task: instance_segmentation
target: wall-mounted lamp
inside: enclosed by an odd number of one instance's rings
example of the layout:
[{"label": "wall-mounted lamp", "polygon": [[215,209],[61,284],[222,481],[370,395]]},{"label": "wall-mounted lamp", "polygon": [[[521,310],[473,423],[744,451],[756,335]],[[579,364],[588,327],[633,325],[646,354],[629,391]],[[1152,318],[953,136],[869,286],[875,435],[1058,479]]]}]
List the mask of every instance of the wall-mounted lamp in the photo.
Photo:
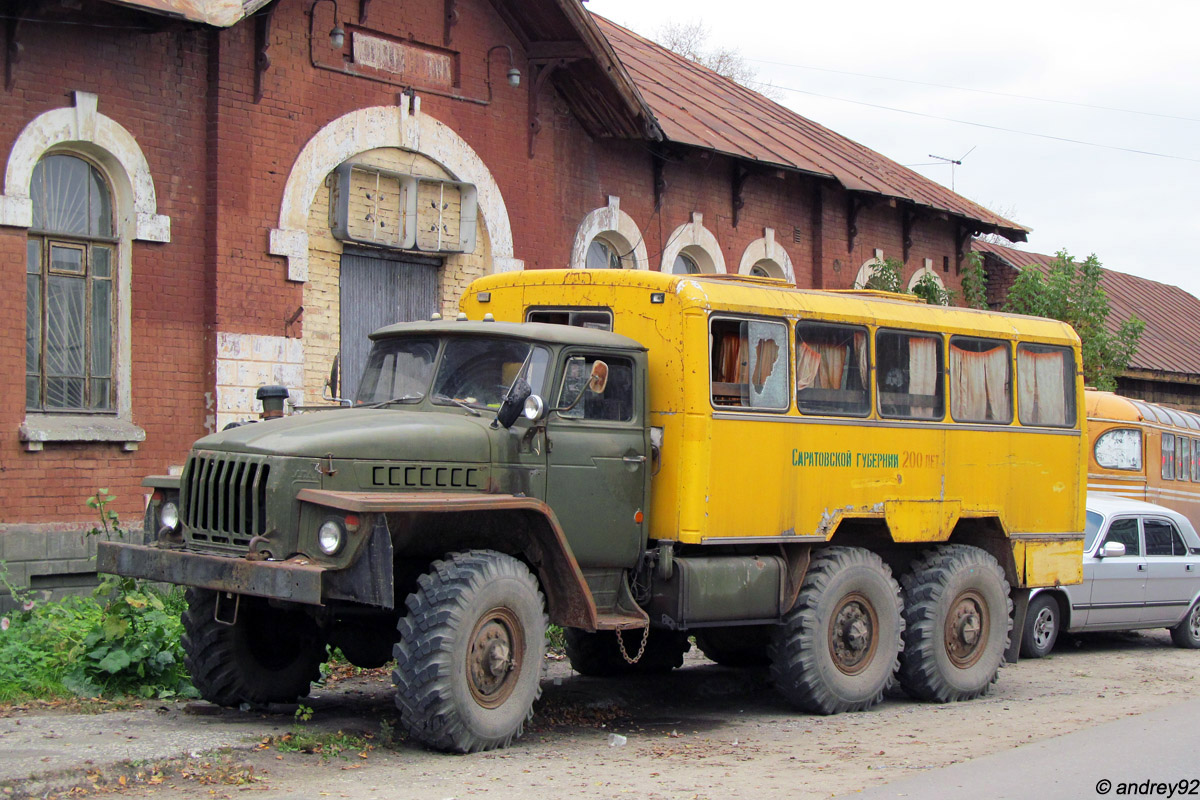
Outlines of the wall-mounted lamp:
[{"label": "wall-mounted lamp", "polygon": [[521,76],[521,71],[515,66],[514,59],[514,55],[512,49],[509,45],[497,45],[490,48],[487,53],[488,96],[490,101],[491,97],[490,62],[491,56],[494,51],[502,49],[508,52],[509,68],[506,73],[507,81],[510,86],[514,88],[520,86]]},{"label": "wall-mounted lamp", "polygon": [[334,8],[334,26],[329,35],[330,46],[336,50],[340,50],[344,47],[345,39],[345,31],[341,24],[338,9],[337,0],[315,0],[310,9],[310,14],[315,13],[315,6],[322,2],[331,2]]}]

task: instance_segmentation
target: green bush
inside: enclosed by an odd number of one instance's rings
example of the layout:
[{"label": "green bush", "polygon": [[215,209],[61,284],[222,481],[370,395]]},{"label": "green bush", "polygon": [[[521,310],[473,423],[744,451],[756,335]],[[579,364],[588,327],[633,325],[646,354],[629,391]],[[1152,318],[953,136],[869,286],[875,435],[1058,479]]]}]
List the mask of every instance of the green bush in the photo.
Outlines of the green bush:
[{"label": "green bush", "polygon": [[[69,597],[57,602],[38,602],[30,591],[11,586],[4,565],[0,562],[0,577],[20,609],[0,619],[0,702],[53,698],[132,695],[142,697],[198,696],[183,665],[181,613],[185,604],[183,590],[177,587],[166,594],[136,579],[102,574],[100,584],[90,597]],[[108,506],[114,498],[101,488],[87,503],[99,513],[101,528],[94,528],[89,534],[110,538],[123,536],[116,514]]]}]

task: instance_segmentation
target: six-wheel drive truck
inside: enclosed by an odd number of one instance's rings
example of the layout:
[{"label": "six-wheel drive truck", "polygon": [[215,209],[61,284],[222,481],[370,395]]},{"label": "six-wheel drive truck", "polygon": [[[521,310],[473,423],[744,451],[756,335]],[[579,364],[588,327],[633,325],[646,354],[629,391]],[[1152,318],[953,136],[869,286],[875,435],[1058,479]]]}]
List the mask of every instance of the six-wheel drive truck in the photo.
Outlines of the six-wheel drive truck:
[{"label": "six-wheel drive truck", "polygon": [[[188,586],[184,641],[187,666],[202,697],[225,706],[289,702],[307,693],[330,646],[361,667],[379,667],[391,660],[401,725],[412,737],[438,749],[467,752],[505,746],[520,734],[538,696],[548,622],[563,626],[572,667],[598,677],[671,670],[695,641],[716,662],[731,666],[767,665],[781,695],[801,710],[825,714],[872,707],[895,678],[912,696],[941,702],[978,697],[992,684],[1009,643],[1010,608],[1030,587],[1078,581],[1082,498],[1078,437],[1067,432],[1003,444],[1008,460],[995,459],[1000,492],[986,490],[979,471],[955,480],[953,426],[869,425],[877,414],[838,420],[801,415],[793,399],[793,325],[826,314],[873,331],[883,325],[955,326],[984,331],[998,315],[927,312],[902,302],[783,289],[781,284],[701,280],[653,273],[587,274],[535,271],[485,279],[470,288],[458,319],[396,324],[377,331],[354,405],[242,425],[196,441],[180,477],[149,477],[148,544],[100,543],[99,570]],[[998,337],[1028,337],[1078,354],[1078,340],[1060,326],[1006,318],[992,325]],[[716,374],[739,346],[744,373]]]}]

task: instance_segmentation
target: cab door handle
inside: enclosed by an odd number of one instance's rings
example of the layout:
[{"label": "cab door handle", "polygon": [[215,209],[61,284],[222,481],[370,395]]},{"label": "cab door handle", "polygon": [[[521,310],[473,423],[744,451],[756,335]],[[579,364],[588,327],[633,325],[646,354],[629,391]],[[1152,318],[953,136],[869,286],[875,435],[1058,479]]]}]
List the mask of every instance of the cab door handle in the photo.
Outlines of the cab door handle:
[{"label": "cab door handle", "polygon": [[1147,565],[1143,563],[1141,563],[1137,565],[1137,571],[1138,571],[1142,572],[1147,571]]},{"label": "cab door handle", "polygon": [[647,459],[645,455],[638,455],[636,456],[626,456],[622,459],[625,463],[636,464],[640,464],[645,463]]}]

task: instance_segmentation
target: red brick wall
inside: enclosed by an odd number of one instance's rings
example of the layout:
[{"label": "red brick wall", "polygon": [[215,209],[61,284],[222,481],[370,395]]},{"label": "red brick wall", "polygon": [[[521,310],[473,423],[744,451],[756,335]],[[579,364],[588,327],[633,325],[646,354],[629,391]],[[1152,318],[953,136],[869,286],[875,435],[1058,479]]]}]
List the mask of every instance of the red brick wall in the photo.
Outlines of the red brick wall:
[{"label": "red brick wall", "polygon": [[[0,464],[7,493],[0,524],[86,519],[82,499],[97,485],[112,489],[125,516],[141,511],[140,478],[181,462],[212,411],[215,331],[279,335],[302,302],[302,285],[286,281],[286,263],[268,252],[268,232],[277,226],[285,182],[301,149],[324,125],[358,108],[395,104],[400,87],[312,67],[308,44],[308,0],[280,0],[273,16],[263,101],[254,103],[254,21],[223,30],[179,25],[159,34],[83,26],[26,24],[20,29],[24,51],[0,121],[0,156],[6,155],[22,127],[41,112],[68,105],[74,89],[97,93],[100,112],[129,129],[147,157],[158,195],[158,213],[171,216],[171,242],[133,244],[133,419],[148,435],[139,452],[125,454],[115,445],[49,445],[40,453],[25,453],[15,433],[25,413],[21,383],[11,379],[0,392]],[[512,227],[515,254],[530,268],[565,266],[582,217],[614,196],[641,228],[653,268],[670,234],[698,211],[720,243],[728,271],[736,271],[745,247],[770,227],[790,256],[799,286],[846,288],[877,248],[898,259],[902,254],[900,211],[882,202],[860,212],[853,248],[847,246],[847,194],[828,181],[766,170],[747,179],[738,227],[733,228],[732,161],[725,156],[695,151],[672,154],[664,170],[666,189],[660,209],[655,210],[650,144],[590,139],[547,84],[540,97],[542,127],[532,160],[528,155],[528,93],[532,77],[519,43],[486,0],[460,0],[450,47],[459,52],[461,95],[486,98],[486,52],[497,43],[511,45],[524,78],[516,90],[505,83],[506,53],[493,53],[493,101],[485,106],[421,92],[422,111],[448,125],[482,157],[504,196]],[[0,363],[18,375],[24,366],[24,230],[0,227],[0,260],[7,289],[0,297],[7,335],[0,337]],[[368,27],[386,34],[442,45],[442,0],[372,4]],[[930,257],[947,286],[957,289],[952,225],[946,221],[917,222],[905,280]],[[342,4],[343,22],[357,21],[356,3]],[[941,272],[942,257],[950,257],[951,273]]]},{"label": "red brick wall", "polygon": [[154,179],[159,213],[171,217],[171,243],[134,242],[132,246],[132,421],[146,431],[146,440],[137,452],[124,452],[118,444],[47,444],[42,452],[26,452],[17,435],[24,410],[25,252],[26,230],[0,226],[0,266],[5,284],[0,300],[4,331],[0,339],[0,364],[10,376],[0,391],[0,465],[5,497],[0,523],[85,520],[93,517],[83,501],[98,487],[110,488],[117,496],[117,508],[126,522],[139,524],[143,501],[140,479],[180,463],[192,440],[204,432],[206,377],[210,359],[205,343],[205,112],[207,35],[193,27],[153,33],[122,28],[29,23],[20,26],[21,54],[13,90],[4,94],[0,126],[0,156],[5,162],[18,135],[39,113],[72,105],[72,91],[87,91],[99,96],[98,112],[122,125],[138,141]]}]

